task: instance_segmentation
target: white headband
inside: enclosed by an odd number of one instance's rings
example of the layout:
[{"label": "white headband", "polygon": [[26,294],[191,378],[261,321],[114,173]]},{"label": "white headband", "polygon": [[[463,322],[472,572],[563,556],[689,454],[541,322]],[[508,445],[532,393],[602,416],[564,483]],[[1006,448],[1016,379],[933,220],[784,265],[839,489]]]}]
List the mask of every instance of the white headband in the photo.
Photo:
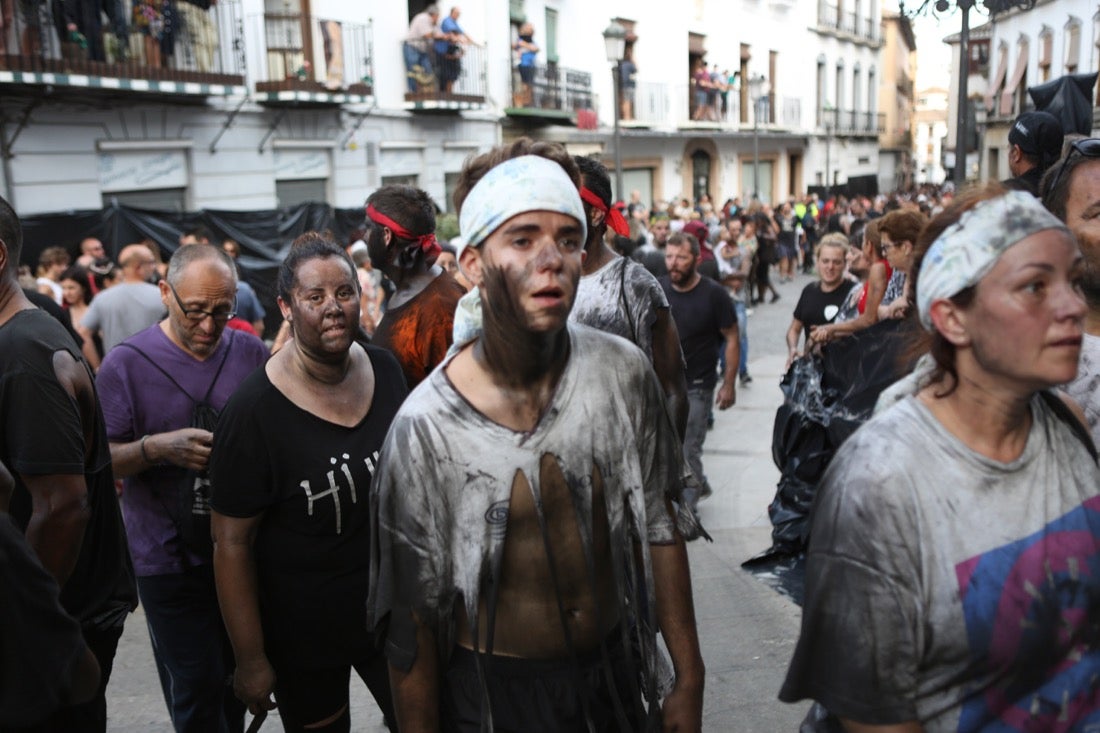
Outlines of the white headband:
[{"label": "white headband", "polygon": [[581,242],[587,238],[586,217],[577,187],[558,163],[537,155],[527,155],[505,161],[488,171],[471,190],[463,203],[460,218],[461,245],[455,246],[459,256],[466,246],[477,247],[507,220],[519,214],[531,211],[550,211],[565,214],[576,219],[582,227]]},{"label": "white headband", "polygon": [[966,212],[934,241],[923,258],[919,274],[917,303],[920,320],[926,329],[933,330],[930,312],[935,301],[952,297],[981,280],[1009,247],[1038,232],[1053,229],[1069,232],[1065,224],[1044,208],[1034,196],[1024,191],[1011,191],[1003,195],[981,202]]}]

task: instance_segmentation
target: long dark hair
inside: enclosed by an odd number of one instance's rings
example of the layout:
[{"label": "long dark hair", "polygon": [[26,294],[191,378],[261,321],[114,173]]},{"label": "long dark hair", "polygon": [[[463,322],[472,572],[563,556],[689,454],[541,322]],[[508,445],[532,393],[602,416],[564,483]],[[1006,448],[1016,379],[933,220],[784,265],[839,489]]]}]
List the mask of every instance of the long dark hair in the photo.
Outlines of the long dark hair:
[{"label": "long dark hair", "polygon": [[[91,278],[88,271],[83,267],[79,265],[71,265],[62,274],[59,279],[59,283],[65,280],[74,280],[80,287],[83,295],[84,305],[90,304],[94,296],[94,292]],[[66,308],[70,307],[67,301],[63,304]]]}]

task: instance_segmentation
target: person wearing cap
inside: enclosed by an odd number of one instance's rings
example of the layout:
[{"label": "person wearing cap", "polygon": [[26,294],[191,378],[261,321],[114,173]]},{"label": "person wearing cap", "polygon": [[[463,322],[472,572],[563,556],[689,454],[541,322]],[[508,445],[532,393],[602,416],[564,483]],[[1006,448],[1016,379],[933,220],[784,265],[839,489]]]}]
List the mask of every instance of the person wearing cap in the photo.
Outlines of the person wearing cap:
[{"label": "person wearing cap", "polygon": [[401,364],[410,390],[420,383],[444,357],[451,343],[455,308],[466,290],[435,262],[442,249],[435,237],[435,206],[428,194],[417,188],[404,185],[386,185],[371,194],[366,204],[367,230],[366,242],[372,266],[384,274],[396,287],[388,302],[385,313],[375,328],[373,343],[391,351]]},{"label": "person wearing cap", "polygon": [[811,697],[839,718],[847,731],[1086,731],[1100,722],[1096,620],[1100,615],[1100,469],[1077,405],[1053,389],[1076,374],[1086,308],[1076,281],[1082,256],[1069,230],[1031,195],[995,184],[963,193],[925,228],[918,240],[915,299],[926,355],[912,374],[882,396],[879,413],[843,443],[827,469],[816,495],[807,559],[802,631],[779,698],[788,703]]},{"label": "person wearing cap", "polygon": [[1002,183],[1010,189],[1027,191],[1038,198],[1039,187],[1043,174],[1060,157],[1064,136],[1061,124],[1055,116],[1047,112],[1039,111],[1029,111],[1018,116],[1008,134],[1008,163],[1012,177]]},{"label": "person wearing cap", "polygon": [[582,273],[570,319],[626,338],[640,347],[651,360],[665,395],[666,402],[679,432],[683,436],[687,418],[687,388],[684,372],[684,362],[675,323],[671,318],[668,300],[657,279],[640,264],[627,257],[620,257],[606,244],[605,235],[609,227],[620,236],[626,236],[627,224],[621,213],[610,206],[611,185],[606,166],[591,157],[575,156],[575,160],[581,172],[583,184],[581,195],[588,218],[588,231]]},{"label": "person wearing cap", "polygon": [[[453,353],[406,399],[388,434],[372,489],[376,524],[368,622],[384,626],[398,726],[402,731],[591,730],[623,732],[661,729],[700,732],[704,672],[695,626],[687,554],[669,503],[681,493],[676,433],[664,407],[660,386],[642,350],[624,339],[567,321],[582,269],[587,226],[576,163],[560,145],[522,139],[466,161],[454,194],[464,244],[458,260],[476,288],[463,300]],[[671,691],[657,689],[656,635],[659,626],[677,674]]]}]

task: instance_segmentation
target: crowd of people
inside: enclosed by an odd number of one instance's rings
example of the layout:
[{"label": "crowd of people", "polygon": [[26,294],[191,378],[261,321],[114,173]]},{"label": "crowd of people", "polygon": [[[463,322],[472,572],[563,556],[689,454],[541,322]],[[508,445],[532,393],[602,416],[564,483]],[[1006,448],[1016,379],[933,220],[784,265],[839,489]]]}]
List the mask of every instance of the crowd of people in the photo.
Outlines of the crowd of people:
[{"label": "crowd of people", "polygon": [[23,56],[31,58],[117,63],[134,62],[153,68],[184,68],[205,72],[217,71],[218,31],[213,9],[217,0],[135,0],[131,3],[120,0],[77,0],[41,2],[21,2],[2,0],[0,4],[0,55]]},{"label": "crowd of people", "polygon": [[[700,459],[713,409],[730,409],[749,376],[747,322],[755,307],[777,307],[772,278],[810,272],[787,333],[790,362],[884,319],[908,319],[915,335],[916,368],[882,397],[880,414],[842,445],[820,485],[810,542],[802,632],[780,698],[810,699],[848,731],[1083,730],[1100,721],[1100,499],[1096,447],[1097,292],[1092,209],[1100,206],[1100,142],[1076,141],[1045,176],[1043,205],[1031,193],[993,185],[956,194],[930,189],[889,197],[801,197],[773,207],[754,201],[615,202],[606,167],[552,143],[522,139],[467,159],[453,193],[461,235],[449,244],[436,241],[435,205],[425,192],[406,185],[383,185],[366,200],[363,226],[342,243],[323,232],[305,232],[289,246],[275,285],[282,329],[267,343],[235,261],[241,247],[200,228],[184,234],[162,268],[155,243],[120,249],[118,284],[97,283],[105,248],[89,238],[79,246],[85,266],[47,249],[38,276],[20,277],[21,232],[16,212],[0,199],[0,443],[0,730],[103,731],[107,720],[105,690],[123,623],[141,599],[168,714],[177,731],[242,731],[247,710],[260,721],[275,707],[285,731],[350,731],[348,692],[352,669],[365,682],[391,730],[700,731],[705,678],[685,542],[706,535],[696,508],[712,492]],[[1086,411],[1055,387],[1070,384]]]}]

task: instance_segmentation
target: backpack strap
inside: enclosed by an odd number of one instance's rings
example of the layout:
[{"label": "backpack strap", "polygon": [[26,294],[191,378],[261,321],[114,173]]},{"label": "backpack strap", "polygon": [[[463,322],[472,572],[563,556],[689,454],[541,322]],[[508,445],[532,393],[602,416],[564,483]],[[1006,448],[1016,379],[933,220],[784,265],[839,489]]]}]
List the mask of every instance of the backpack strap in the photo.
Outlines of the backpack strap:
[{"label": "backpack strap", "polygon": [[233,339],[229,337],[226,349],[213,378],[201,402],[197,400],[185,389],[164,369],[146,353],[128,341],[121,342],[117,347],[125,347],[137,353],[155,368],[195,405],[202,404],[209,404],[210,397],[229,355],[232,347]]},{"label": "backpack strap", "polygon": [[622,256],[622,265],[620,275],[620,297],[632,337],[632,342],[636,344],[638,341],[637,334],[629,302],[627,297],[625,285],[626,285],[625,277],[628,264],[628,257]]},{"label": "backpack strap", "polygon": [[1095,463],[1098,459],[1098,452],[1091,435],[1086,426],[1082,424],[1079,418],[1059,396],[1050,390],[1043,390],[1038,393],[1054,414],[1068,426],[1074,434],[1083,444]]},{"label": "backpack strap", "polygon": [[193,403],[197,402],[174,378],[146,353],[131,343],[125,341],[118,344],[117,347],[125,347],[135,352],[147,361],[151,365],[155,368],[170,382]]}]

